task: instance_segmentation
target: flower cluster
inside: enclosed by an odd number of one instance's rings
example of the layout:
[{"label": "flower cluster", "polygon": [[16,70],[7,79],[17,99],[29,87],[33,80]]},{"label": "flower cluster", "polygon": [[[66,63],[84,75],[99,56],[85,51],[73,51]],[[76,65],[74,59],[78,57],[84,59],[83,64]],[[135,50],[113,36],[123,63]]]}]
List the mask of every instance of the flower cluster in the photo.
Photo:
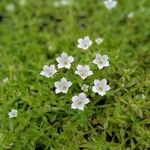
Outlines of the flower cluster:
[{"label": "flower cluster", "polygon": [[[48,65],[44,65],[43,69],[40,74],[40,75],[44,76],[48,78],[52,77],[57,73],[59,69],[63,68],[68,69],[70,69],[72,64],[74,61],[74,57],[72,56],[68,56],[68,54],[64,52],[57,58],[56,57],[57,67],[53,64],[49,66]],[[90,102],[90,100],[89,100],[84,92],[88,92],[89,88],[90,88],[89,85],[85,84],[84,83],[81,87],[81,89],[83,92],[78,95],[76,95],[72,97],[72,101],[71,108],[74,109],[84,110],[84,106]],[[102,79],[102,80],[97,79],[93,81],[93,85],[91,88],[93,92],[99,94],[100,96],[104,96],[106,93],[106,92],[110,90],[110,86],[108,84],[107,86],[107,81],[106,79]],[[62,93],[66,94],[67,93],[69,89],[73,84],[71,81],[69,81],[64,77],[58,81],[54,82],[55,92],[57,94]],[[89,65],[85,64],[87,65],[78,64],[75,69],[74,74],[78,75],[83,80],[94,74]],[[106,55],[104,55],[97,53],[93,61],[93,64],[95,64],[99,70],[110,65],[109,62],[109,57]],[[86,51],[92,44],[93,43],[88,36],[79,39],[77,47]]]}]

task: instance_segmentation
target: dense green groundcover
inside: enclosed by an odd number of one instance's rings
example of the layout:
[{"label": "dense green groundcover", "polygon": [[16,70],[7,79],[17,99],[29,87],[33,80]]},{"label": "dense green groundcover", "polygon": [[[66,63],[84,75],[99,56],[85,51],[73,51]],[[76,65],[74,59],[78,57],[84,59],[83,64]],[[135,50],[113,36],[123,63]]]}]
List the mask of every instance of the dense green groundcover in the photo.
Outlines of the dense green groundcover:
[{"label": "dense green groundcover", "polygon": [[[15,150],[114,150],[150,150],[150,50],[150,0],[118,0],[118,6],[112,10],[108,10],[104,5],[102,0],[71,0],[70,5],[56,7],[53,0],[26,0],[25,5],[20,5],[19,0],[0,0],[0,150],[10,149]],[[71,97],[81,92],[79,85],[83,82],[77,75],[74,75],[75,67],[79,64],[89,64],[96,74],[87,78],[84,82],[92,86],[93,79],[99,79],[106,78],[112,89],[103,97],[92,93],[90,89],[87,95],[91,102],[85,106],[84,111],[71,109]],[[55,58],[59,56],[63,51],[76,58],[71,69],[67,71],[63,69],[54,77],[49,79],[39,75],[44,64],[57,64]],[[67,94],[55,94],[54,82],[64,76],[74,83]],[[96,52],[109,55],[110,61],[110,67],[100,70],[92,64]],[[93,40],[93,44],[85,53],[77,48],[77,40],[83,36],[88,36]],[[15,118],[9,118],[8,113],[14,108],[18,110],[18,116]],[[104,37],[104,41],[101,45],[97,45],[94,41],[98,36]],[[15,4],[14,10],[8,10],[7,6],[11,3]],[[134,13],[133,19],[126,16],[132,12]],[[8,81],[5,80],[8,76]]]}]

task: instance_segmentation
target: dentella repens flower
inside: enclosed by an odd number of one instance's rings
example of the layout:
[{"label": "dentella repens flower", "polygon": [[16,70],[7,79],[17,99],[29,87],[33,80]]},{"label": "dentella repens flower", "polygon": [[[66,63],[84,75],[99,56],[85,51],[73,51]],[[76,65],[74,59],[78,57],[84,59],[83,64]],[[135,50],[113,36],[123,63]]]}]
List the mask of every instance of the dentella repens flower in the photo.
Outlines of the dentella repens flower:
[{"label": "dentella repens flower", "polygon": [[99,45],[103,43],[103,38],[99,37],[95,39],[95,42]]},{"label": "dentella repens flower", "polygon": [[84,79],[89,76],[93,74],[93,73],[90,69],[89,65],[83,65],[85,66],[81,65],[78,65],[77,67],[77,71],[76,69],[75,74],[77,74],[83,79]]},{"label": "dentella repens flower", "polygon": [[83,84],[81,88],[84,92],[87,92],[89,87],[87,84]]},{"label": "dentella repens flower", "polygon": [[69,88],[72,84],[72,82],[68,81],[67,80],[67,79],[63,77],[62,79],[61,77],[61,80],[54,83],[54,84],[56,88],[55,90],[56,94],[61,93],[67,93]]},{"label": "dentella repens flower", "polygon": [[57,57],[56,60],[58,63],[58,68],[63,68],[70,69],[71,65],[71,64],[74,60],[75,59],[71,56],[69,56],[64,52],[63,52],[60,57]]},{"label": "dentella repens flower", "polygon": [[72,103],[71,108],[74,109],[84,110],[85,105],[89,103],[90,101],[87,97],[85,93],[81,93],[77,96],[72,97]]},{"label": "dentella repens flower", "polygon": [[94,60],[93,59],[93,63],[97,65],[99,69],[102,69],[104,67],[108,67],[109,65],[109,57],[106,55],[102,55],[97,53]]},{"label": "dentella repens flower", "polygon": [[8,114],[9,118],[12,118],[17,117],[17,110],[16,109],[12,109]]},{"label": "dentella repens flower", "polygon": [[107,93],[106,92],[110,90],[110,86],[108,85],[107,84],[107,80],[105,79],[101,79],[103,80],[94,80],[94,86],[92,87],[92,91],[99,94],[99,95],[103,96]]},{"label": "dentella repens flower", "polygon": [[82,49],[86,50],[91,46],[93,42],[90,40],[88,36],[86,36],[83,38],[78,39],[78,43],[77,47]]},{"label": "dentella repens flower", "polygon": [[117,1],[113,0],[105,0],[104,3],[105,6],[110,10],[116,7],[117,5]]},{"label": "dentella repens flower", "polygon": [[48,78],[53,76],[57,71],[55,68],[55,65],[49,65],[51,66],[45,65],[44,65],[43,69],[40,74],[41,75],[42,75]]}]

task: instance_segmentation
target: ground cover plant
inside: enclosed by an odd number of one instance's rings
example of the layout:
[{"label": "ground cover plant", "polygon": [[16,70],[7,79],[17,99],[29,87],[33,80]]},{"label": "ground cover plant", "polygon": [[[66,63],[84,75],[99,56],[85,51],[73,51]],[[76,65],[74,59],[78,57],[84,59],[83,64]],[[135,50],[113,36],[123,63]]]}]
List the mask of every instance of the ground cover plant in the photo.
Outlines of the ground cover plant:
[{"label": "ground cover plant", "polygon": [[10,149],[15,150],[146,150],[150,149],[150,48],[150,0],[79,0],[0,0],[0,150]]}]

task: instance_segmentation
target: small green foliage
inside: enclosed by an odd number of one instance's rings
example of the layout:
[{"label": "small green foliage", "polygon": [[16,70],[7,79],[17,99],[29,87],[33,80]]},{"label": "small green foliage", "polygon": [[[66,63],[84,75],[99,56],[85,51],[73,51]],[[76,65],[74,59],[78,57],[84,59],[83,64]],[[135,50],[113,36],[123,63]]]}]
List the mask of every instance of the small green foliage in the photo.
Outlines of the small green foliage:
[{"label": "small green foliage", "polygon": [[[148,150],[150,147],[150,46],[150,35],[149,31],[150,23],[149,19],[150,13],[150,0],[117,0],[118,3],[115,9],[109,10],[104,5],[102,0],[70,0],[69,5],[60,6],[54,5],[55,0],[0,0],[0,150],[10,149],[15,150],[115,150]],[[52,78],[44,78],[40,73],[44,64],[57,64],[56,59],[63,51],[70,55],[75,59],[70,70],[62,69]],[[71,100],[74,95],[78,95],[81,91],[81,84],[89,84],[89,90],[86,94],[90,101],[85,107],[84,111],[71,109]],[[93,93],[91,88],[95,79],[103,79],[107,79],[111,89],[107,94],[103,96]],[[60,80],[63,76],[73,83],[67,94],[55,94],[54,82]],[[88,64],[94,74],[83,81],[78,75],[74,74],[77,64]],[[109,56],[110,66],[101,70],[93,63],[96,53],[105,54]],[[93,43],[86,52],[82,52],[77,46],[77,40],[85,36],[89,36]],[[8,114],[13,108],[18,110],[17,117],[9,118]],[[98,45],[95,40],[98,36],[104,39],[102,43]],[[133,17],[127,17],[131,12],[135,13]]]}]

